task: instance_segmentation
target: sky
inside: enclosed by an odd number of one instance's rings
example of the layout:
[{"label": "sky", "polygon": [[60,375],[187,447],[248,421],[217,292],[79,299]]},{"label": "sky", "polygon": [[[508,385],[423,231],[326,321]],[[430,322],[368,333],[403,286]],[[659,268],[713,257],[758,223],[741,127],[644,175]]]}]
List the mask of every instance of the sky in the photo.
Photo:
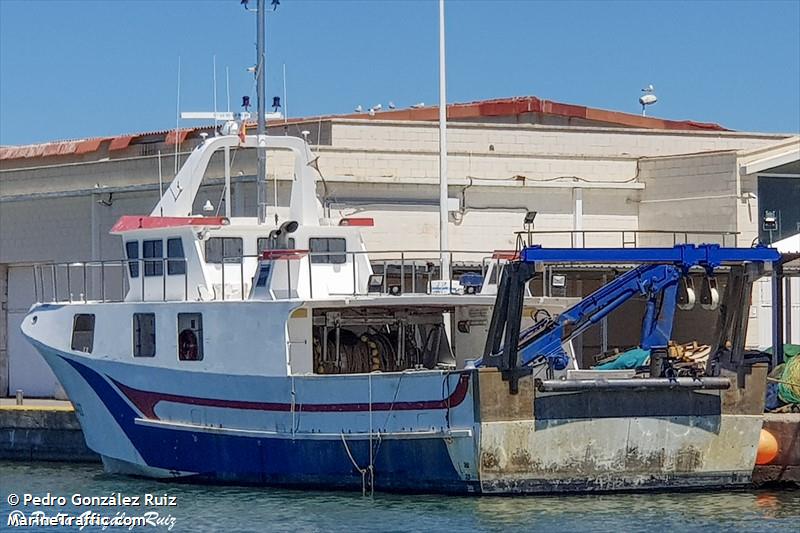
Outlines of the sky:
[{"label": "sky", "polygon": [[[446,0],[447,100],[453,102],[531,95],[561,102],[639,114],[641,88],[653,83],[659,101],[648,109],[649,116],[719,123],[734,130],[800,133],[800,0],[730,1],[622,1]],[[213,62],[216,55],[218,109],[227,110],[226,67],[229,73],[231,110],[239,110],[242,94],[255,98],[254,76],[245,70],[255,62],[255,15],[244,10],[237,0],[0,0],[0,144],[13,145],[175,128],[178,94],[182,111],[211,111],[214,106]],[[438,104],[438,2],[431,0],[282,0],[276,12],[267,15],[267,96],[283,96],[283,64],[286,72],[288,114],[293,117],[352,112],[355,106]],[[181,127],[200,124],[181,120]]]}]

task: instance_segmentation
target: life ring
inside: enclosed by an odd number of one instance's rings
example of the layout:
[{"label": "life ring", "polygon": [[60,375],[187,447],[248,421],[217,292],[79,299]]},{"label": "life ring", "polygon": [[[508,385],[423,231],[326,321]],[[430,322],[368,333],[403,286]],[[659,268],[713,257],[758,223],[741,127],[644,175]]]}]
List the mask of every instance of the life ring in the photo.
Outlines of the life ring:
[{"label": "life ring", "polygon": [[195,331],[187,328],[181,331],[179,335],[179,360],[198,360],[198,340]]}]

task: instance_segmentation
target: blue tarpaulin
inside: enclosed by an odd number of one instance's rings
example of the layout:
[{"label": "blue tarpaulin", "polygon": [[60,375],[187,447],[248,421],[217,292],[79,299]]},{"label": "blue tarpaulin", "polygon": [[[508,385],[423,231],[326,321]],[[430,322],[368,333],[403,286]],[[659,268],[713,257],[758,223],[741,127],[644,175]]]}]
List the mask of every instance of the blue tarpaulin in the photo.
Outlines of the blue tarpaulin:
[{"label": "blue tarpaulin", "polygon": [[609,370],[630,369],[634,369],[638,367],[643,366],[650,355],[650,349],[646,350],[639,347],[635,347],[620,354],[615,360],[599,365],[594,368],[597,370]]}]

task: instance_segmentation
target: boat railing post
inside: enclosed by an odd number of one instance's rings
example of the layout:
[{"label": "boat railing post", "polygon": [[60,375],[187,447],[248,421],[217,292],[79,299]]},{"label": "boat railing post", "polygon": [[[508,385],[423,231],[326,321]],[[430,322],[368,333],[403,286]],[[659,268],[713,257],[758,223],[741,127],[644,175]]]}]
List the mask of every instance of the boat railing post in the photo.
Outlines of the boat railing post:
[{"label": "boat railing post", "polygon": [[145,302],[145,264],[143,259],[136,259],[139,266],[139,277],[141,288],[141,301]]},{"label": "boat railing post", "polygon": [[243,273],[244,265],[244,259],[243,257],[240,263],[240,284],[241,300],[245,300],[244,287],[244,271]]},{"label": "boat railing post", "polygon": [[65,263],[66,267],[66,271],[67,283],[69,302],[73,302],[72,301],[73,294],[71,284],[71,270],[70,263]]},{"label": "boat railing post", "polygon": [[400,294],[405,294],[405,255],[404,251],[401,251],[400,280]]},{"label": "boat railing post", "polygon": [[166,301],[166,286],[167,272],[166,267],[167,269],[166,259],[161,258],[162,264],[161,272],[162,282],[162,301]]},{"label": "boat railing post", "polygon": [[311,255],[310,251],[306,258],[308,266],[309,284],[309,296],[312,300],[313,298],[313,284],[312,267]]},{"label": "boat railing post", "polygon": [[411,263],[412,273],[411,284],[412,282],[411,292],[412,294],[416,294],[416,261],[412,261]]},{"label": "boat railing post", "polygon": [[453,269],[452,265],[453,261],[453,252],[449,250],[448,271],[448,279],[447,277],[448,285],[448,294],[452,294],[452,287]]},{"label": "boat railing post", "polygon": [[58,296],[57,298],[58,292],[57,277],[56,270],[54,262],[51,266],[51,271],[53,291],[53,302],[58,302]]},{"label": "boat railing post", "polygon": [[184,265],[184,270],[183,274],[184,284],[184,301],[188,301],[188,267],[186,259],[185,258],[183,259]]},{"label": "boat railing post", "polygon": [[225,299],[225,261],[226,257],[224,254],[224,250],[223,253],[221,263],[221,298],[223,302]]},{"label": "boat railing post", "polygon": [[86,269],[87,265],[86,262],[82,262],[82,281],[83,285],[82,289],[82,294],[84,303],[88,302],[87,301],[87,273]]},{"label": "boat railing post", "polygon": [[120,301],[124,301],[126,295],[128,291],[131,287],[129,279],[126,272],[128,271],[129,267],[127,262],[120,261],[119,263],[121,267],[120,284],[120,291],[121,297]]},{"label": "boat railing post", "polygon": [[388,276],[387,273],[388,269],[387,265],[387,261],[388,260],[384,259],[383,264],[383,270],[382,275],[383,273],[382,293],[385,294],[387,293]]},{"label": "boat railing post", "polygon": [[545,266],[542,271],[542,294],[545,298],[548,294],[547,293],[547,287],[548,289],[547,282],[547,266]]},{"label": "boat railing post", "polygon": [[287,299],[291,299],[292,296],[291,291],[292,287],[291,278],[291,273],[290,262],[288,256],[285,260],[287,272],[287,280],[288,284],[287,293]]},{"label": "boat railing post", "polygon": [[350,253],[352,265],[353,283],[353,296],[355,296],[357,287],[356,286],[356,265],[355,256],[354,252],[348,252],[349,255]]},{"label": "boat railing post", "polygon": [[37,277],[37,265],[34,263],[32,266],[32,273],[34,289],[34,296],[35,304],[39,302],[38,292]]},{"label": "boat railing post", "polygon": [[100,274],[101,282],[100,280],[101,288],[101,300],[104,304],[106,300],[105,283],[105,261],[101,260],[100,265]]},{"label": "boat railing post", "polygon": [[328,340],[328,334],[327,315],[325,315],[324,318],[325,321],[323,326],[322,341],[322,363],[328,363],[327,357],[328,358],[327,348]]},{"label": "boat railing post", "polygon": [[335,355],[337,367],[341,366],[340,341],[340,331],[341,333],[340,321],[337,319],[335,323],[335,329],[336,327],[335,336],[335,343],[336,351]]}]

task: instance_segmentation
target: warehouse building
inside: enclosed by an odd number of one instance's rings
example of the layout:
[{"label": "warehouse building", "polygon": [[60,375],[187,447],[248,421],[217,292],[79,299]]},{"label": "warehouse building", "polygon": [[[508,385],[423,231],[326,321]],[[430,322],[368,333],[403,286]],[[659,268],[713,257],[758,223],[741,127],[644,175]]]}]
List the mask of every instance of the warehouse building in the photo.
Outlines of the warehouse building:
[{"label": "warehouse building", "polygon": [[[529,96],[448,106],[448,171],[451,250],[512,250],[526,214],[535,212],[535,241],[548,246],[670,246],[676,242],[716,242],[730,246],[750,246],[754,241],[777,242],[800,232],[800,139],[797,135],[731,132],[716,124],[667,120],[563,104]],[[30,263],[45,261],[71,262],[119,259],[123,253],[120,239],[107,233],[116,220],[125,214],[149,214],[181,162],[212,128],[195,128],[0,148],[0,396],[22,389],[26,395],[51,396],[59,390],[53,374],[19,332],[19,323],[36,297]],[[323,178],[318,187],[328,216],[354,215],[374,218],[375,226],[364,230],[368,250],[435,250],[438,246],[438,109],[425,108],[270,122],[269,134],[305,136],[313,146]],[[255,152],[235,151],[232,157],[231,206],[224,206],[222,161],[212,163],[196,202],[196,213],[210,205],[214,213],[255,216]],[[276,151],[268,156],[271,213],[285,213],[291,177],[289,154]],[[755,290],[748,341],[751,347],[769,346],[769,283]],[[794,312],[795,324],[787,323],[787,339],[800,340],[799,312]],[[800,309],[800,287],[795,287],[786,305]]]}]

